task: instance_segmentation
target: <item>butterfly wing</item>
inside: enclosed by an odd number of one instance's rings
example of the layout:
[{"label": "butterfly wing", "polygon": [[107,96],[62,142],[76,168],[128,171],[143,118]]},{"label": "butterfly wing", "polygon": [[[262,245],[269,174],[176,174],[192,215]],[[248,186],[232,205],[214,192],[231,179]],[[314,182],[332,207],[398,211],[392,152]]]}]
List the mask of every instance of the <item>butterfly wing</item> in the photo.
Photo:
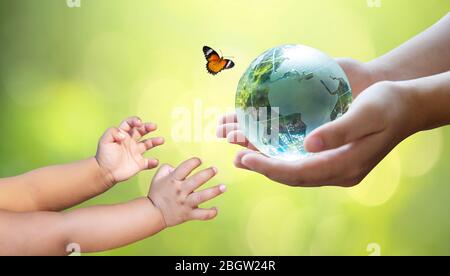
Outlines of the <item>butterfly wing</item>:
[{"label": "butterfly wing", "polygon": [[211,48],[207,46],[204,46],[203,48],[203,52],[208,62],[213,61],[219,61],[221,58],[216,51]]},{"label": "butterfly wing", "polygon": [[203,50],[205,57],[208,61],[206,67],[209,73],[215,75],[222,71],[222,70],[229,69],[233,68],[235,66],[234,62],[228,59],[223,59],[223,58],[219,56],[217,52],[211,48],[207,46],[203,46]]},{"label": "butterfly wing", "polygon": [[218,61],[210,61],[208,62],[206,67],[209,73],[213,75],[215,75],[222,71],[222,70],[229,69],[233,68],[235,64],[234,63],[233,61],[225,59],[221,59]]}]

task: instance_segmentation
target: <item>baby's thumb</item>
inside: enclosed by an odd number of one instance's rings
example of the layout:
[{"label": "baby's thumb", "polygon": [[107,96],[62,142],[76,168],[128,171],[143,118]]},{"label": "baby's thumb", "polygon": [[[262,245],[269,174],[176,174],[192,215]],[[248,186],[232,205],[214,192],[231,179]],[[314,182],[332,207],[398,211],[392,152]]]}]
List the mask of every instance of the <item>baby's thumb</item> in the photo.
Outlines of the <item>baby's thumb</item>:
[{"label": "baby's thumb", "polygon": [[108,129],[107,130],[104,134],[101,140],[102,143],[109,143],[120,142],[125,139],[126,136],[117,128],[116,127],[112,127]]},{"label": "baby's thumb", "polygon": [[158,180],[163,178],[170,174],[174,169],[173,167],[167,164],[162,164],[157,171],[154,176],[153,181],[158,181]]}]

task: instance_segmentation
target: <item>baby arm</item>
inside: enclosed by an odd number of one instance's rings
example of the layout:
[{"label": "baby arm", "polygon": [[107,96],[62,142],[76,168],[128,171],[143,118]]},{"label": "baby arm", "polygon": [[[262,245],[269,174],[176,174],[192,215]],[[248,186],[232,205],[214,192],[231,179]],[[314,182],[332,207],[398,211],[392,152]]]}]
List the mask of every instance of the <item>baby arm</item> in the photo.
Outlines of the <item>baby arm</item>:
[{"label": "baby arm", "polygon": [[38,169],[22,175],[10,178],[0,179],[0,209],[20,212],[35,211],[57,211],[76,205],[104,192],[117,183],[125,180],[142,170],[154,168],[159,164],[157,160],[144,158],[142,154],[156,146],[163,144],[164,140],[160,138],[153,138],[145,140],[140,140],[143,136],[155,130],[156,126],[150,123],[142,123],[138,117],[132,117],[122,122],[118,128],[114,127],[107,130],[100,140],[96,156],[88,159],[70,164],[53,166]]},{"label": "baby arm", "polygon": [[164,225],[160,211],[154,207],[147,198],[140,198],[124,204],[86,208],[67,213],[49,212],[14,213],[0,210],[0,255],[68,255],[66,249],[69,244],[74,243],[78,244],[83,252],[101,251],[125,245],[152,235],[164,229]]},{"label": "baby arm", "polygon": [[98,165],[94,157],[85,160],[69,164],[52,166],[39,169],[26,173],[22,175],[8,178],[0,179],[0,209],[19,212],[51,210],[56,211],[75,205],[103,192],[113,184],[107,173]]},{"label": "baby arm", "polygon": [[194,191],[216,175],[216,169],[212,168],[203,170],[190,177],[191,172],[201,164],[200,159],[194,158],[186,161],[176,168],[164,164],[156,174],[153,180],[148,197],[139,198],[124,204],[92,207],[64,213],[50,212],[16,213],[0,210],[0,255],[62,255],[67,254],[66,249],[69,244],[74,243],[78,244],[83,252],[90,252],[101,251],[123,246],[150,236],[166,228],[191,220],[208,220],[214,218],[217,214],[217,208],[201,209],[197,206],[225,192],[225,185],[217,186],[196,192]]}]

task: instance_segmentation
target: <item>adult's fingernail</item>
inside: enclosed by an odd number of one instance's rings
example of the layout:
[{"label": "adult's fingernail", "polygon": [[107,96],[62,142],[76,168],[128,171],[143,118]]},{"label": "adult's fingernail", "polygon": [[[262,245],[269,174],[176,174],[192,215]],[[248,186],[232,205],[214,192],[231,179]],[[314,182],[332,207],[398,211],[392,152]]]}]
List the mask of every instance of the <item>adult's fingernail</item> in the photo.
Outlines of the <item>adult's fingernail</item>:
[{"label": "adult's fingernail", "polygon": [[215,167],[211,167],[212,171],[213,169],[214,174],[217,174],[218,173],[218,169]]},{"label": "adult's fingernail", "polygon": [[242,164],[247,167],[248,167],[252,164],[249,163],[249,156],[251,156],[251,153],[245,153],[241,158],[241,164]]},{"label": "adult's fingernail", "polygon": [[318,137],[311,137],[311,138],[306,141],[308,141],[306,145],[305,144],[306,150],[314,152],[321,151],[324,147],[324,142],[322,138]]}]

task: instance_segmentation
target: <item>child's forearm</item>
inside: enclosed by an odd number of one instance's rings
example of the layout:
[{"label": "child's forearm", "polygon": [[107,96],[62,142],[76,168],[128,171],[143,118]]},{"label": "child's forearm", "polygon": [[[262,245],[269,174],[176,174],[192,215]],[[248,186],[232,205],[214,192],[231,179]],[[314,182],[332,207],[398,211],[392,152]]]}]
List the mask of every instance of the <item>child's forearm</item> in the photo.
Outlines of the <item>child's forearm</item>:
[{"label": "child's forearm", "polygon": [[112,181],[106,172],[100,168],[95,158],[90,158],[79,162],[63,165],[59,165],[47,167],[35,170],[19,176],[2,179],[0,179],[0,209],[23,212],[32,211],[58,211],[73,206],[89,199],[107,190],[112,185]]},{"label": "child's forearm", "polygon": [[425,31],[388,53],[368,63],[369,66],[374,73],[376,81],[388,80],[393,81],[408,80],[442,73],[450,70],[450,14],[447,14],[443,19]]},{"label": "child's forearm", "polygon": [[82,252],[91,252],[102,251],[122,246],[143,239],[165,229],[165,223],[160,211],[154,207],[148,198],[140,198],[124,204],[107,206],[101,206],[77,210],[72,212],[64,213],[43,212],[27,213],[16,213],[0,211],[0,255],[67,255],[66,248],[71,243],[78,244]]},{"label": "child's forearm", "polygon": [[82,252],[92,252],[105,250],[123,246],[140,240],[157,233],[166,227],[163,217],[159,209],[154,206],[148,198],[144,197],[132,201],[128,203],[112,206],[101,206],[84,209],[79,210],[65,215],[68,222],[71,241],[80,244]]}]

